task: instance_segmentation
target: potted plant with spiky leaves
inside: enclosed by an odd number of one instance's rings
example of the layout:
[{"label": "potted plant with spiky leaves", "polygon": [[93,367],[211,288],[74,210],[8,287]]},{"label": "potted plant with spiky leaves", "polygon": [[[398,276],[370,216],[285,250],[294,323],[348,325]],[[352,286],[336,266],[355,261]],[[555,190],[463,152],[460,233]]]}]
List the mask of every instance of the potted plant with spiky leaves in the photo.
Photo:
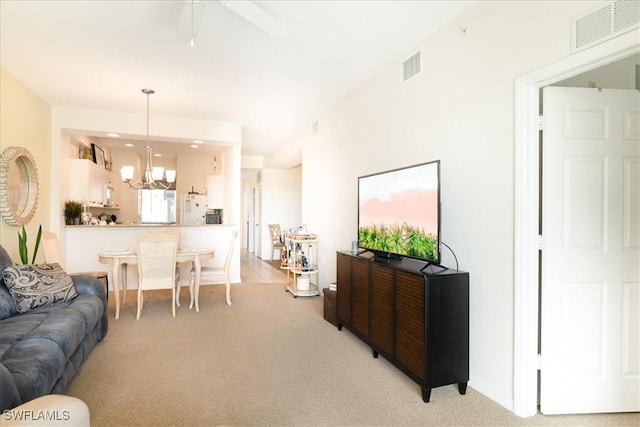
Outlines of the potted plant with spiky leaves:
[{"label": "potted plant with spiky leaves", "polygon": [[[28,235],[23,224],[21,232],[18,232],[19,244],[19,253],[21,261],[24,265],[29,263],[28,245],[27,236]],[[38,231],[34,248],[31,264],[34,264],[35,262],[38,251],[42,233],[42,227],[40,224]]]}]

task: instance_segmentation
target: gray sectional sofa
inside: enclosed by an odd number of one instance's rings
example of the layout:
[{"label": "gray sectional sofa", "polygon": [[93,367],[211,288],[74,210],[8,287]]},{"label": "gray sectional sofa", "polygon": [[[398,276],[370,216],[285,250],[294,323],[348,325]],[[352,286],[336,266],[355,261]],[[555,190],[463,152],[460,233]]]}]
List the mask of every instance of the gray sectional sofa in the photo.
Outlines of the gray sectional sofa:
[{"label": "gray sectional sofa", "polygon": [[62,394],[93,348],[106,336],[108,327],[108,316],[106,291],[100,281],[90,276],[73,276],[72,294],[67,295],[67,300],[62,302],[48,302],[34,309],[16,306],[14,287],[11,294],[2,275],[8,267],[13,271],[13,264],[5,249],[0,246],[0,412],[41,396],[54,393]]}]

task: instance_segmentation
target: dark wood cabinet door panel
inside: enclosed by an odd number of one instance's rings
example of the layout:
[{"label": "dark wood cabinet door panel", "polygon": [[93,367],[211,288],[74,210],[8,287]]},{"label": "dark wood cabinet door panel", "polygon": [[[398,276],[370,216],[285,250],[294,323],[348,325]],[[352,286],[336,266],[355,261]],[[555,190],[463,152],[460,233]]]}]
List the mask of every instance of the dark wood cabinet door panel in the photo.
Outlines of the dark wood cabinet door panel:
[{"label": "dark wood cabinet door panel", "polygon": [[369,337],[369,262],[365,260],[354,260],[352,263],[352,287],[351,291],[352,305],[351,321],[353,330],[365,337]]},{"label": "dark wood cabinet door panel", "polygon": [[373,345],[383,352],[393,357],[394,337],[394,270],[374,264],[371,266],[371,308],[370,331],[370,338]]},{"label": "dark wood cabinet door panel", "polygon": [[425,283],[422,277],[399,271],[395,273],[397,278],[395,310],[396,314],[396,359],[421,378],[425,377],[425,310],[424,291]]},{"label": "dark wood cabinet door panel", "polygon": [[351,265],[352,257],[338,253],[337,258],[337,286],[336,307],[339,323],[343,323],[349,327],[351,323]]}]

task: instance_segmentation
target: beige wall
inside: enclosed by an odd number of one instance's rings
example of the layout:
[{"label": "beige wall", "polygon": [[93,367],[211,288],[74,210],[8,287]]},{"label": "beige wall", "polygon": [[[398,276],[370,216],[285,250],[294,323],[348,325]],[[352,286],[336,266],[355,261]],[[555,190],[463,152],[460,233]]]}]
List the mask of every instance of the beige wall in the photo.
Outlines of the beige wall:
[{"label": "beige wall", "polygon": [[[4,68],[0,68],[0,152],[11,146],[24,147],[32,153],[37,167],[39,179],[39,192],[36,211],[34,217],[25,227],[28,234],[30,258],[32,253],[38,226],[41,225],[45,231],[49,228],[50,178],[51,141],[50,137],[51,127],[51,109],[49,105],[26,87]],[[19,262],[17,233],[21,228],[17,226],[10,226],[0,219],[0,243],[7,251],[15,262]],[[44,262],[44,257],[42,248],[38,252],[37,262]]]},{"label": "beige wall", "polygon": [[206,177],[213,173],[214,156],[217,158],[217,174],[221,174],[222,158],[222,153],[218,153],[217,156],[201,155],[187,155],[179,156],[177,163],[178,168],[177,191],[180,195],[186,193],[193,191],[198,193],[205,194],[207,189],[206,186]]},{"label": "beige wall", "polygon": [[[279,224],[283,231],[301,226],[301,199],[302,193],[301,182],[302,166],[297,166],[289,169],[274,169],[268,168],[262,169],[261,196],[261,217],[258,222],[260,226],[261,236],[261,243],[260,254],[262,259],[271,259],[271,238],[268,224]],[[277,251],[276,258],[281,254]],[[315,230],[309,230],[311,234]]]},{"label": "beige wall", "polygon": [[[514,217],[515,165],[514,160],[515,80],[519,77],[570,56],[570,22],[573,17],[593,7],[593,1],[488,1],[476,4],[418,46],[407,46],[406,55],[318,116],[318,133],[311,136],[311,122],[292,144],[302,143],[302,222],[320,238],[320,267],[323,286],[335,279],[335,251],[349,249],[357,236],[357,176],[437,159],[441,160],[442,194],[442,239],[455,251],[461,270],[470,272],[470,386],[508,408],[513,409],[514,353]],[[401,62],[419,49],[422,53],[422,72],[404,83],[400,82]],[[455,268],[454,257],[444,248],[443,264]],[[465,36],[459,30],[468,27]]]}]

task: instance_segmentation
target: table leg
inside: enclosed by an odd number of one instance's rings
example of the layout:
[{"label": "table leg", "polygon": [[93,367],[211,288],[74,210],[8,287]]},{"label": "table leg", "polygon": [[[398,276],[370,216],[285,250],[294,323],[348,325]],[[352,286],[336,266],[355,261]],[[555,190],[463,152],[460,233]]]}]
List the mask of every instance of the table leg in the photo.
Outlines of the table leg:
[{"label": "table leg", "polygon": [[[193,308],[194,302],[194,294],[195,272],[195,266],[193,260],[192,260],[190,261],[189,262],[189,299],[190,297],[189,309]],[[194,278],[192,281],[191,276],[191,272],[192,268],[194,272]]]},{"label": "table leg", "polygon": [[195,306],[196,312],[199,312],[199,290],[200,284],[201,266],[200,257],[196,255],[194,258],[195,277],[194,284],[194,290]]},{"label": "table leg", "polygon": [[120,298],[119,293],[120,267],[119,269],[120,263],[117,259],[113,259],[111,263],[112,265],[112,281],[115,299],[115,319],[119,319]]},{"label": "table leg", "polygon": [[191,266],[193,270],[193,281],[191,278],[191,274],[190,272],[189,283],[190,300],[189,309],[192,309],[194,305],[195,297],[195,283],[197,275],[195,263],[195,260],[191,260]]},{"label": "table leg", "polygon": [[119,262],[119,268],[121,275],[120,274],[123,293],[122,305],[126,304],[127,292],[128,269],[128,267],[126,263],[122,263],[121,265]]}]

